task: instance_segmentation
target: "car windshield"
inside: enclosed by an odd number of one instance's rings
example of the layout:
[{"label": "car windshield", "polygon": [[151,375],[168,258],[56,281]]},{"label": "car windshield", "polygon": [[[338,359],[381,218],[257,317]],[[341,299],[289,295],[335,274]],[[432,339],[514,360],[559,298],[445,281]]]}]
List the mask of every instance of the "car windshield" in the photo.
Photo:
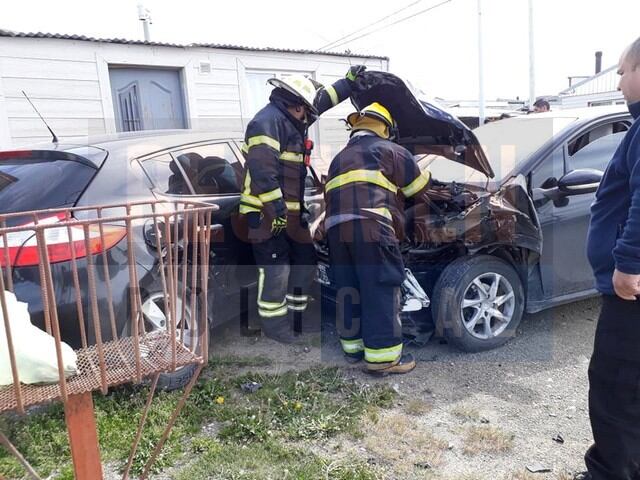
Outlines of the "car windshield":
[{"label": "car windshield", "polygon": [[[510,176],[515,169],[553,137],[577,119],[577,117],[554,117],[530,115],[488,123],[474,130],[475,134],[487,157],[495,173],[494,182],[500,184]],[[417,158],[421,169],[428,169],[434,178],[441,181],[483,185],[487,183],[488,179],[485,175],[478,171],[438,155],[428,155]]]}]

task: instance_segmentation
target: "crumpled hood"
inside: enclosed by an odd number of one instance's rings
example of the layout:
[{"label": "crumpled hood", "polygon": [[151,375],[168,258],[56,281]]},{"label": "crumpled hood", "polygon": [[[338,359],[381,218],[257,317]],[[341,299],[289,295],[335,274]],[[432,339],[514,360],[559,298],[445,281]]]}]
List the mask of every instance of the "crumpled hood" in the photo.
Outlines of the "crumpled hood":
[{"label": "crumpled hood", "polygon": [[359,110],[374,102],[378,102],[386,107],[397,122],[400,135],[399,143],[407,148],[415,154],[426,154],[431,153],[440,155],[479,171],[491,178],[495,177],[494,173],[474,133],[457,118],[427,102],[418,100],[406,83],[398,77],[388,72],[367,71],[362,74],[362,83],[365,87],[359,92],[353,94],[351,98],[353,105]]}]

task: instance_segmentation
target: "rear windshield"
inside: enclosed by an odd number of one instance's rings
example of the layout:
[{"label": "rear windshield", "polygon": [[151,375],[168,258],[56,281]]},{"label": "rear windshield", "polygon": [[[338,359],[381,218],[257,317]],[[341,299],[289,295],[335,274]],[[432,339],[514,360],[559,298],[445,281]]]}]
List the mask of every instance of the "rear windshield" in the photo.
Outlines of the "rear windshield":
[{"label": "rear windshield", "polygon": [[0,213],[9,213],[72,206],[76,203],[83,190],[87,187],[97,170],[91,167],[75,161],[65,160],[44,160],[18,158],[0,160]]}]

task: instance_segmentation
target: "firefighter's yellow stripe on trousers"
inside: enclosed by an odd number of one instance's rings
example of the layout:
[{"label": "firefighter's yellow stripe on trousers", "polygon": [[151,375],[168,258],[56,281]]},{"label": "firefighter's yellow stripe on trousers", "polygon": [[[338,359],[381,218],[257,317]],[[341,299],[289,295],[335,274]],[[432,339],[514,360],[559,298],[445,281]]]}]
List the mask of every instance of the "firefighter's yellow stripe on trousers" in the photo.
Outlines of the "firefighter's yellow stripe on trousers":
[{"label": "firefighter's yellow stripe on trousers", "polygon": [[271,317],[283,315],[287,313],[286,298],[281,302],[269,302],[262,300],[262,296],[264,287],[264,281],[265,275],[264,268],[258,268],[258,298],[257,302],[259,315],[263,317]]},{"label": "firefighter's yellow stripe on trousers", "polygon": [[372,363],[384,363],[393,362],[401,356],[403,347],[402,343],[395,346],[379,349],[373,349],[365,347],[365,361]]},{"label": "firefighter's yellow stripe on trousers", "polygon": [[344,352],[350,354],[362,352],[364,349],[364,344],[362,339],[353,339],[351,340],[341,339],[341,344]]}]

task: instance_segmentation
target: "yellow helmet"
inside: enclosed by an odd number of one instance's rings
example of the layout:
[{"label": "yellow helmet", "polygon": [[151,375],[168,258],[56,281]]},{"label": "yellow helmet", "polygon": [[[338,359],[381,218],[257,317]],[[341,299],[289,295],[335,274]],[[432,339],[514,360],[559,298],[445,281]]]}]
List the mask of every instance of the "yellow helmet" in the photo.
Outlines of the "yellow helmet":
[{"label": "yellow helmet", "polygon": [[352,128],[359,119],[366,116],[372,118],[382,121],[390,129],[395,128],[395,121],[386,107],[377,102],[374,102],[363,109],[359,112],[353,112],[347,117],[347,121]]}]

